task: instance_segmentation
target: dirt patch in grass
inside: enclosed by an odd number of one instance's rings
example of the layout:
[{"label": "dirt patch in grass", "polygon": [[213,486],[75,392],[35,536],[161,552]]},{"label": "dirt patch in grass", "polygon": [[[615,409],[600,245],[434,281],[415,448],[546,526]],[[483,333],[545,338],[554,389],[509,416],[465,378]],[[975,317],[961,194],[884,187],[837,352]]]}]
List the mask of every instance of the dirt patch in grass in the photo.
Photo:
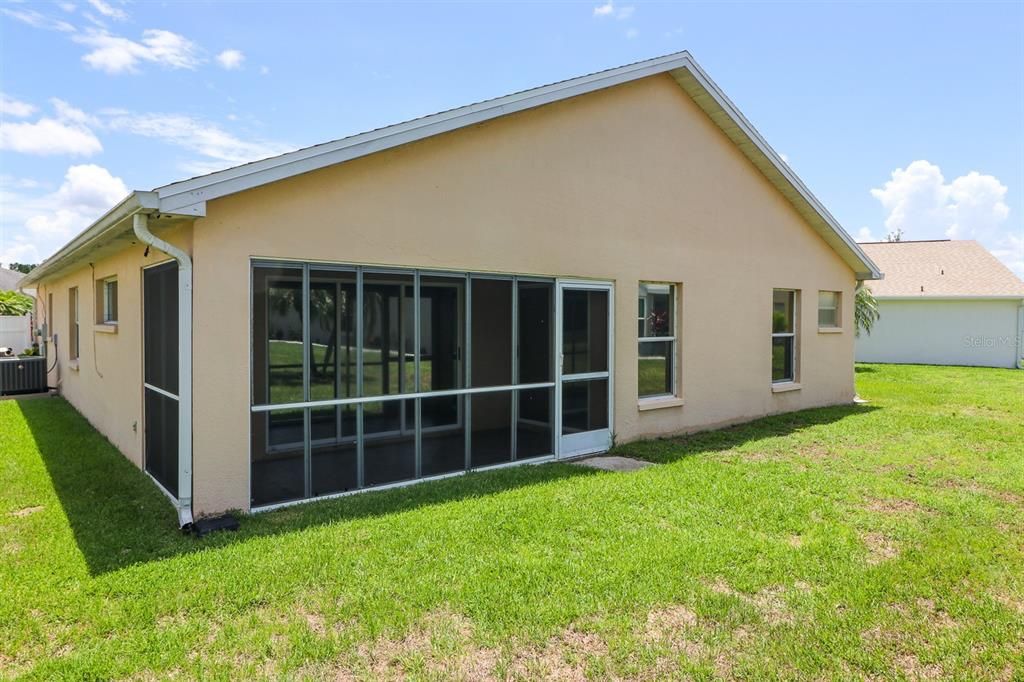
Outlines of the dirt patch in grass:
[{"label": "dirt patch in grass", "polygon": [[[350,679],[352,675],[363,672],[373,679],[405,679],[410,672],[421,670],[428,678],[455,679],[488,679],[493,677],[498,659],[498,651],[471,645],[473,630],[471,622],[463,616],[445,609],[440,609],[427,614],[402,638],[380,638],[370,645],[361,645],[358,650],[358,658],[364,671],[345,669],[335,671],[335,679]],[[326,632],[322,619],[314,616],[311,624],[307,618],[313,614],[305,613],[311,629]]]},{"label": "dirt patch in grass", "polygon": [[992,595],[995,599],[1009,609],[1015,611],[1020,614],[1024,615],[1024,599],[1018,596],[1005,592],[998,592]]},{"label": "dirt patch in grass", "polygon": [[43,510],[45,508],[42,506],[31,506],[10,512],[10,516],[19,517],[19,518],[28,516],[35,513]]},{"label": "dirt patch in grass", "polygon": [[923,664],[915,654],[909,653],[896,655],[893,662],[896,668],[907,678],[911,680],[934,680],[946,678],[942,666],[935,664]]},{"label": "dirt patch in grass", "polygon": [[934,511],[912,500],[892,498],[888,499],[872,498],[867,501],[866,508],[870,511],[876,513],[890,515],[913,514],[934,514]]},{"label": "dirt patch in grass", "polygon": [[687,636],[688,632],[698,626],[698,618],[692,611],[683,606],[672,606],[666,608],[654,610],[649,613],[643,635],[644,640],[651,643],[665,645],[675,652],[684,654],[688,658],[696,660],[705,656],[708,648],[699,640]]},{"label": "dirt patch in grass", "polygon": [[884,534],[879,532],[867,532],[860,535],[861,541],[868,550],[867,563],[870,565],[877,565],[885,561],[893,559],[899,556],[899,547],[896,542]]},{"label": "dirt patch in grass", "polygon": [[778,585],[766,587],[753,595],[747,595],[732,588],[725,580],[719,578],[708,587],[715,593],[734,597],[754,606],[765,622],[771,626],[775,626],[793,623],[793,617],[784,598],[786,587]]},{"label": "dirt patch in grass", "polygon": [[510,677],[523,679],[569,680],[582,682],[588,678],[587,671],[588,664],[593,660],[607,658],[608,648],[606,642],[596,634],[581,632],[571,627],[549,640],[542,648],[530,648],[516,653],[509,667]]}]

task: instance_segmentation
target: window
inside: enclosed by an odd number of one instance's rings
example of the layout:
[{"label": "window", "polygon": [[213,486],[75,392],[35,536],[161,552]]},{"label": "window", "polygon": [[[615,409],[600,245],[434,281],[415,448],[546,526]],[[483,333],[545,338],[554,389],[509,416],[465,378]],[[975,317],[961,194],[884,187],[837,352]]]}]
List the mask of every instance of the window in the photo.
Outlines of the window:
[{"label": "window", "polygon": [[78,287],[69,288],[69,360],[77,360],[79,356],[79,342],[80,338],[79,329],[79,292]]},{"label": "window", "polygon": [[97,322],[103,324],[116,324],[118,317],[118,285],[116,277],[112,277],[97,282]]},{"label": "window", "polygon": [[795,381],[796,371],[796,314],[797,292],[793,290],[775,290],[773,294],[772,327],[772,383],[791,382]]},{"label": "window", "polygon": [[819,328],[830,328],[835,329],[841,326],[840,308],[841,292],[827,291],[819,291],[818,302],[818,324]]},{"label": "window", "polygon": [[670,284],[641,282],[638,300],[638,398],[647,398],[671,396],[675,394],[675,371],[676,343],[675,320],[675,285]]}]

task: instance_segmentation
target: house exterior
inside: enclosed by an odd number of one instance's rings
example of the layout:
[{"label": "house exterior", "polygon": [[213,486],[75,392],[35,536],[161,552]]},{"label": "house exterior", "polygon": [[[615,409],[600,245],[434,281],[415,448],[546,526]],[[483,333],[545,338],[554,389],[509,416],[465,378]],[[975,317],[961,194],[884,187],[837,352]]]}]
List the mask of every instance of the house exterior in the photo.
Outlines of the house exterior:
[{"label": "house exterior", "polygon": [[[853,296],[856,283],[881,273],[686,52],[679,53],[503,97],[129,196],[32,273],[57,357],[52,383],[132,461],[149,473],[175,502],[182,522],[227,509],[252,510],[522,462],[541,462],[603,451],[616,442],[718,427],[770,414],[853,401]],[[831,293],[836,315],[825,328],[817,325],[819,296]]]},{"label": "house exterior", "polygon": [[1013,368],[1024,366],[1024,283],[978,242],[970,240],[921,241],[864,243],[861,247],[885,273],[885,278],[868,284],[878,302],[880,317],[870,335],[862,334],[856,341],[856,359],[863,362],[982,366]]}]

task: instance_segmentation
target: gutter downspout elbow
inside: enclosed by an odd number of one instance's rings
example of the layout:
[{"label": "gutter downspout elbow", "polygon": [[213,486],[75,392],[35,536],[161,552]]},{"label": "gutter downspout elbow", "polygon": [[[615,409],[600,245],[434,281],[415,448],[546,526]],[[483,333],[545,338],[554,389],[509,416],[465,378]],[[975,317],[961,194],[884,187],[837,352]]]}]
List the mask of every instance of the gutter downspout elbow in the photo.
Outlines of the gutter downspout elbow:
[{"label": "gutter downspout elbow", "polygon": [[178,446],[178,489],[177,506],[180,527],[188,530],[193,522],[192,503],[192,417],[193,413],[192,384],[193,271],[191,258],[186,252],[152,234],[148,227],[148,214],[136,212],[133,216],[133,231],[140,241],[167,254],[178,262]]}]

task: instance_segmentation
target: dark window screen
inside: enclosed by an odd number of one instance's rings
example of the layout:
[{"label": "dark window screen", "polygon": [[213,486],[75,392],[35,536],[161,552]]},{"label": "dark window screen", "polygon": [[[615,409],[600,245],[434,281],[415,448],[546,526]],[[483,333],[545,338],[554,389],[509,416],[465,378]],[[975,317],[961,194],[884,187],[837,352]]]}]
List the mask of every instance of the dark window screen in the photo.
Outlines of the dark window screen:
[{"label": "dark window screen", "polygon": [[[172,394],[178,394],[178,268],[175,262],[144,270],[144,382]],[[146,387],[145,391],[145,469],[174,496],[178,496],[178,401]]]},{"label": "dark window screen", "polygon": [[144,270],[144,328],[145,382],[176,395],[178,391],[178,268],[174,261],[166,264]]}]

